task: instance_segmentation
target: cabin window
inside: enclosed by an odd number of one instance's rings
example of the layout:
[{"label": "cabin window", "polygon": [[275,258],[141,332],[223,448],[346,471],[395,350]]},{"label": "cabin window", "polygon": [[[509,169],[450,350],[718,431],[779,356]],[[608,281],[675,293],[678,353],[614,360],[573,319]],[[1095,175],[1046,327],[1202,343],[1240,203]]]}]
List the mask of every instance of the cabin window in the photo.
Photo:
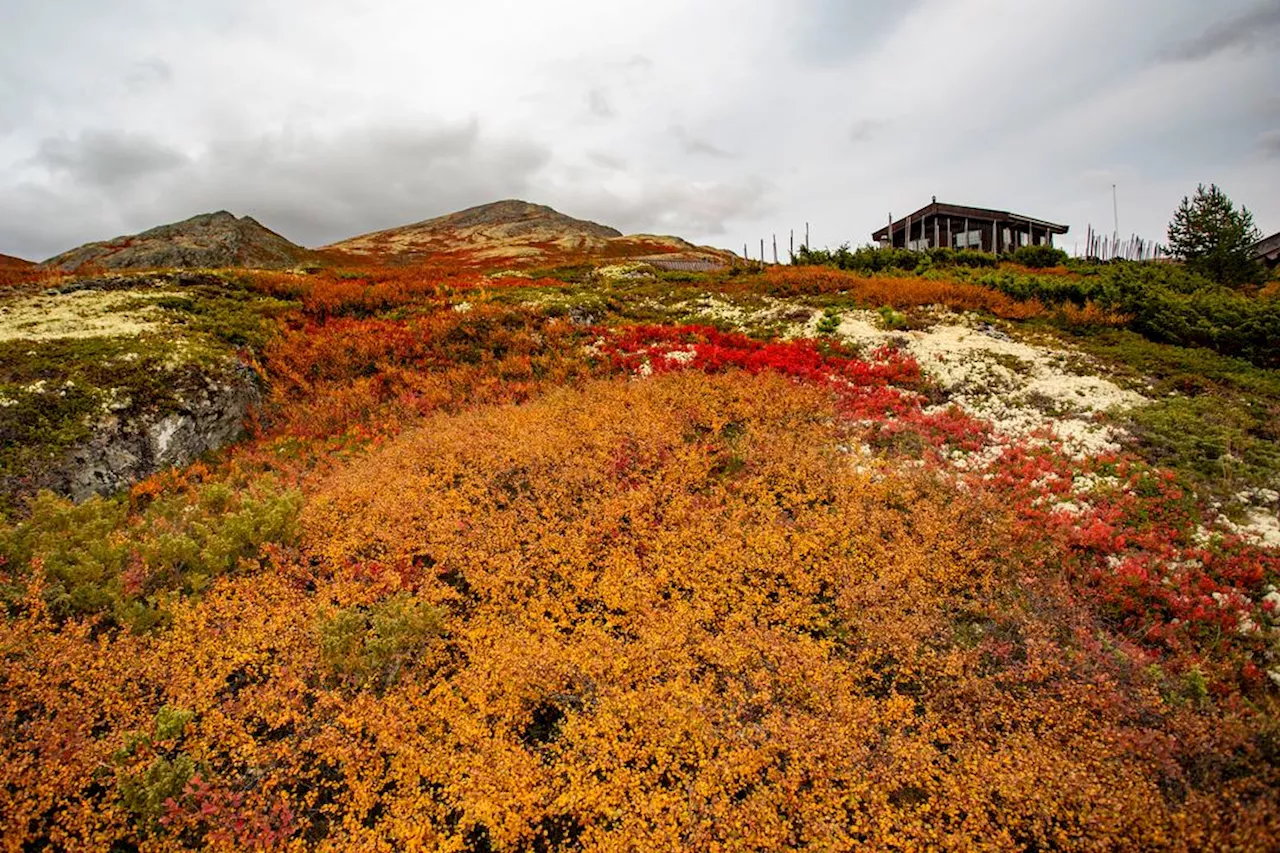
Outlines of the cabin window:
[{"label": "cabin window", "polygon": [[953,247],[958,249],[971,248],[975,248],[980,249],[982,244],[982,234],[981,230],[971,230],[953,235]]}]

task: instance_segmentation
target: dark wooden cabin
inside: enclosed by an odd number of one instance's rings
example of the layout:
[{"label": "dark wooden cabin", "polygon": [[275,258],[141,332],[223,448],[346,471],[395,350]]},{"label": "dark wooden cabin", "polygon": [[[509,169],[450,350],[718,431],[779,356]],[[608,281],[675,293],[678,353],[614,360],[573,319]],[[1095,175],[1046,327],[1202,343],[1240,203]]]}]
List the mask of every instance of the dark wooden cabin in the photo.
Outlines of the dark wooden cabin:
[{"label": "dark wooden cabin", "polygon": [[1280,232],[1257,242],[1252,248],[1253,257],[1270,269],[1275,269],[1280,263]]},{"label": "dark wooden cabin", "polygon": [[935,198],[933,202],[910,215],[872,233],[872,239],[881,245],[914,250],[943,247],[978,250],[997,254],[1028,245],[1053,245],[1054,236],[1068,233],[1067,226],[1004,211],[940,203]]}]

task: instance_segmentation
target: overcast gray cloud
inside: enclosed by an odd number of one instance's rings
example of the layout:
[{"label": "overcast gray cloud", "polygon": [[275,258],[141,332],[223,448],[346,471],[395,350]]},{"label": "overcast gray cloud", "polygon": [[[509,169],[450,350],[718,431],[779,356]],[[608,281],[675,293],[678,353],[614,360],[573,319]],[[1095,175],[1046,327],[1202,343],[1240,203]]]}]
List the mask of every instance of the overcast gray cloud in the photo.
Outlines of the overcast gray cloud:
[{"label": "overcast gray cloud", "polygon": [[54,175],[65,175],[75,184],[90,188],[117,188],[148,176],[174,169],[187,162],[187,158],[179,151],[144,135],[126,132],[93,130],[82,132],[76,139],[48,138],[41,140],[32,162]]},{"label": "overcast gray cloud", "polygon": [[1280,78],[1280,2],[1249,0],[1080,0],[1063,9],[1032,9],[1022,0],[743,0],[730,8],[714,0],[544,0],[482,0],[445,6],[402,0],[356,5],[340,0],[232,0],[212,5],[140,0],[49,0],[39,3],[0,2],[0,252],[41,259],[75,245],[218,209],[253,215],[293,240],[315,245],[497,199],[518,196],[632,231],[667,232],[732,248],[811,223],[817,244],[865,241],[891,211],[900,216],[931,198],[1011,209],[1072,225],[1067,244],[1090,223],[1111,227],[1111,183],[1119,185],[1122,230],[1160,238],[1174,206],[1199,183],[1216,182],[1253,211],[1263,230],[1280,230],[1280,178],[1275,81]]},{"label": "overcast gray cloud", "polygon": [[1280,129],[1276,129],[1262,134],[1259,138],[1259,144],[1266,156],[1276,158],[1280,158]]},{"label": "overcast gray cloud", "polygon": [[1177,61],[1195,61],[1204,59],[1223,52],[1269,48],[1274,50],[1280,42],[1280,0],[1259,0],[1253,7],[1219,21],[1209,23],[1203,31],[1167,49],[1164,53],[1165,58]]},{"label": "overcast gray cloud", "polygon": [[162,86],[173,81],[173,71],[171,66],[163,60],[156,58],[135,61],[125,75],[125,82],[128,87],[136,92],[155,86]]},{"label": "overcast gray cloud", "polygon": [[601,119],[612,119],[616,114],[606,94],[600,88],[593,88],[588,91],[587,98],[589,112],[594,116]]},{"label": "overcast gray cloud", "polygon": [[878,120],[865,118],[858,119],[851,123],[849,130],[849,138],[851,142],[858,143],[863,143],[872,140],[874,136],[882,127],[884,122]]},{"label": "overcast gray cloud", "polygon": [[693,135],[682,126],[678,125],[672,128],[672,135],[685,154],[700,155],[720,159],[726,159],[734,157],[731,153],[708,141]]}]

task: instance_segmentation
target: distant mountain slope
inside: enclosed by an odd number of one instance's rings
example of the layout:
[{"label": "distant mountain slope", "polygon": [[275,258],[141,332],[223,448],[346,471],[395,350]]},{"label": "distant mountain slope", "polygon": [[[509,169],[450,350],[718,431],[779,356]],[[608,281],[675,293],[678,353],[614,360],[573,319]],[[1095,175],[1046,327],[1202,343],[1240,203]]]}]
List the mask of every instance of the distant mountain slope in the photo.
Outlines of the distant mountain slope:
[{"label": "distant mountain slope", "polygon": [[449,255],[475,263],[560,263],[572,260],[603,258],[636,258],[644,256],[679,254],[693,260],[727,263],[728,253],[696,247],[680,238],[642,235],[625,238],[619,230],[594,222],[570,217],[547,206],[516,200],[504,200],[403,226],[355,237],[324,247],[352,255],[409,261]]},{"label": "distant mountain slope", "polygon": [[115,270],[239,267],[277,269],[292,267],[313,257],[313,253],[268,229],[249,216],[238,217],[226,211],[198,215],[180,222],[160,226],[135,235],[118,237],[109,241],[90,243],[54,257],[40,264],[44,268],[71,272],[86,266]]},{"label": "distant mountain slope", "polygon": [[592,222],[576,219],[560,213],[549,207],[516,200],[503,200],[411,224],[355,237],[326,247],[356,255],[415,256],[448,252],[467,251],[477,258],[503,258],[542,253],[548,250],[587,252],[603,250],[609,238],[622,236],[618,230]]},{"label": "distant mountain slope", "polygon": [[30,268],[34,266],[34,262],[11,256],[0,254],[0,270],[21,270]]}]

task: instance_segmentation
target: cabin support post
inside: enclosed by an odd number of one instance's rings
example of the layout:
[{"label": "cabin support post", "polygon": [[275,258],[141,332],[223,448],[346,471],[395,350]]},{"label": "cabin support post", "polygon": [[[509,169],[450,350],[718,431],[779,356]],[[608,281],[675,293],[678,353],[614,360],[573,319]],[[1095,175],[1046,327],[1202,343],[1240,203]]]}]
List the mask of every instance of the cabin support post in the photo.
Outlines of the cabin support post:
[{"label": "cabin support post", "polygon": [[933,248],[939,248],[939,224],[936,213],[934,217],[933,228],[934,233],[933,236]]}]

